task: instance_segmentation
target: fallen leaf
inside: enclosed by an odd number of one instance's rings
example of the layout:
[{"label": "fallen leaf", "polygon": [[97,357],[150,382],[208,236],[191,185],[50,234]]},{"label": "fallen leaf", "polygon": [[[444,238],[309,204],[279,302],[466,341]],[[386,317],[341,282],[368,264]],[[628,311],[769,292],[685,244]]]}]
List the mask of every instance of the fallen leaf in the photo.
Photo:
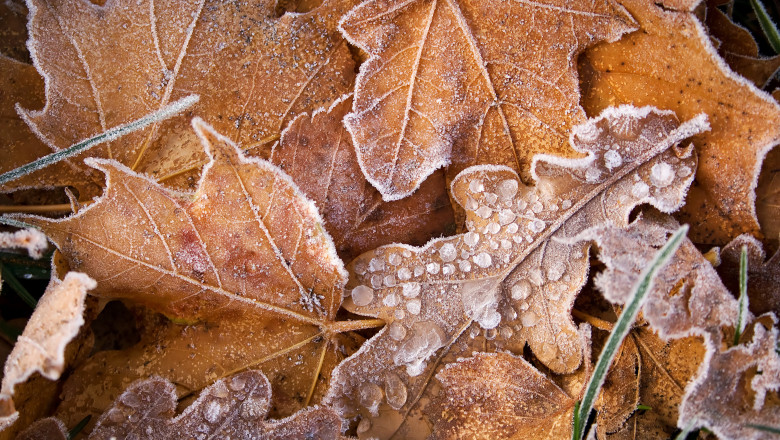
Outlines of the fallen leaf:
[{"label": "fallen leaf", "polygon": [[633,28],[633,22],[620,7],[607,0],[588,2],[555,1],[542,3],[484,1],[480,2],[374,0],[365,2],[348,13],[339,25],[347,39],[371,56],[362,66],[357,79],[353,112],[344,120],[354,140],[359,159],[367,178],[382,194],[385,200],[396,200],[408,196],[436,169],[447,165],[450,179],[469,165],[489,163],[506,165],[527,176],[532,156],[537,153],[577,156],[566,142],[570,128],[586,119],[580,106],[575,63],[576,57],[587,47],[599,41],[614,41]]},{"label": "fallen leaf", "polygon": [[[526,187],[511,168],[496,166],[475,166],[461,173],[451,186],[454,199],[466,209],[468,233],[432,241],[422,248],[400,245],[385,246],[360,256],[348,266],[352,275],[347,286],[351,296],[343,306],[358,314],[382,318],[388,325],[334,370],[332,386],[325,400],[348,419],[358,414],[370,423],[383,411],[383,424],[395,424],[400,436],[423,437],[425,432],[408,432],[399,427],[429,389],[430,381],[442,359],[459,340],[465,345],[484,330],[485,338],[498,349],[521,353],[527,343],[538,359],[555,373],[571,373],[581,364],[582,342],[570,314],[574,298],[586,279],[588,264],[588,244],[564,242],[589,226],[606,222],[625,225],[632,209],[639,203],[650,203],[667,212],[679,207],[697,163],[690,150],[669,147],[707,127],[702,117],[680,125],[671,114],[647,108],[624,107],[612,109],[574,129],[571,145],[589,156],[583,159],[565,159],[540,154],[534,161],[535,187]],[[368,428],[365,436],[376,435]]]},{"label": "fallen leaf", "polygon": [[766,242],[776,250],[780,248],[780,148],[774,148],[768,153],[762,166],[762,170],[757,183],[756,192],[756,210],[760,226]]},{"label": "fallen leaf", "polygon": [[21,62],[26,63],[30,63],[30,56],[26,46],[27,34],[26,24],[27,22],[27,8],[22,0],[9,0],[0,3],[0,54]]},{"label": "fallen leaf", "polygon": [[748,426],[754,424],[775,427],[780,419],[780,406],[775,402],[764,402],[767,392],[780,390],[780,354],[776,352],[778,341],[777,319],[770,315],[771,326],[769,330],[759,323],[754,324],[752,341],[722,350],[723,341],[720,332],[712,332],[705,337],[707,352],[705,359],[706,368],[688,388],[680,407],[678,427],[695,426],[704,426],[720,438],[759,439],[774,439],[776,435]]},{"label": "fallen leaf", "polygon": [[352,106],[351,96],[345,96],[332,105],[329,109],[316,112],[311,116],[304,114],[297,117],[284,131],[278,144],[274,147],[269,160],[293,177],[299,187],[319,208],[328,231],[332,236],[340,256],[347,261],[368,250],[394,242],[421,245],[433,237],[440,236],[454,227],[453,210],[446,190],[443,172],[435,172],[412,196],[393,202],[384,202],[377,190],[366,181],[360,169],[350,135],[342,124],[342,120]]},{"label": "fallen leaf", "polygon": [[31,425],[17,436],[15,440],[68,440],[67,429],[65,425],[59,420],[53,417],[49,417],[37,421]]},{"label": "fallen leaf", "polygon": [[[335,23],[351,4],[350,0],[327,0],[311,13],[275,16],[274,2],[228,4],[209,0],[189,0],[161,3],[121,0],[98,6],[82,0],[55,2],[35,0],[30,3],[30,41],[35,65],[47,80],[45,107],[41,111],[22,110],[21,115],[53,152],[109,129],[136,119],[192,93],[201,93],[200,102],[185,114],[95,148],[88,155],[114,159],[125,165],[180,187],[192,187],[198,182],[187,172],[201,167],[206,160],[189,127],[190,118],[198,115],[253,154],[267,154],[272,142],[297,114],[312,111],[335,100],[351,88],[353,81],[353,62],[343,39],[338,34]],[[101,184],[100,175],[74,159],[70,162],[80,170],[75,179],[86,177]]]},{"label": "fallen leaf", "polygon": [[583,93],[583,106],[588,114],[596,114],[606,107],[623,103],[654,106],[674,110],[679,118],[684,120],[702,112],[709,114],[712,130],[693,139],[700,152],[700,163],[694,184],[679,218],[691,225],[691,238],[698,243],[724,244],[741,233],[759,234],[755,212],[755,183],[765,155],[780,139],[780,106],[769,96],[730,71],[717,54],[702,26],[691,13],[665,10],[651,2],[635,0],[620,0],[639,24],[641,31],[630,34],[615,43],[601,44],[587,50],[580,59]]},{"label": "fallen leaf", "polygon": [[573,414],[574,400],[546,376],[522,358],[505,353],[478,353],[474,357],[461,359],[449,364],[435,376],[443,386],[442,411],[434,418],[435,424],[432,439],[565,439],[571,437],[571,421]]},{"label": "fallen leaf", "polygon": [[720,254],[722,264],[717,268],[725,284],[734,292],[739,292],[739,273],[741,250],[744,244],[747,248],[747,289],[749,300],[749,309],[756,316],[771,312],[780,317],[780,295],[778,295],[778,285],[780,285],[780,251],[776,252],[771,258],[767,259],[761,243],[753,237],[748,235],[741,235],[724,247]]},{"label": "fallen leaf", "polygon": [[13,350],[5,362],[0,395],[0,430],[4,430],[15,422],[20,417],[14,405],[14,388],[25,382],[36,372],[53,381],[58,380],[65,367],[65,348],[78,333],[83,323],[84,303],[87,291],[95,288],[96,282],[82,273],[70,273],[61,281],[53,280],[40,300],[23,333],[18,339]]},{"label": "fallen leaf", "polygon": [[[310,402],[315,392],[323,393],[328,370],[347,354],[343,352],[341,332],[367,327],[361,323],[335,321],[347,275],[314,205],[304,197],[287,175],[269,162],[246,158],[237,146],[198,118],[192,124],[211,160],[205,168],[196,194],[182,197],[114,161],[92,159],[88,162],[106,173],[107,186],[102,198],[71,217],[59,220],[25,216],[25,221],[38,225],[60,249],[72,269],[86,272],[99,282],[92,294],[104,298],[122,298],[165,314],[179,324],[201,324],[198,331],[217,326],[213,336],[229,337],[218,344],[235,357],[222,353],[224,360],[248,368],[242,355],[250,342],[253,361],[265,370],[297,363],[295,377],[280,376],[274,385],[280,395],[300,397],[280,405],[279,412],[288,415]],[[210,359],[207,353],[189,362],[184,359],[196,350],[181,353],[175,368],[186,366],[179,374],[197,376],[196,382],[217,379],[207,369],[219,367],[219,359]],[[109,394],[114,388],[103,383],[92,383],[93,392],[79,402],[79,408],[96,404],[95,393]],[[369,321],[369,328],[379,322]]]}]

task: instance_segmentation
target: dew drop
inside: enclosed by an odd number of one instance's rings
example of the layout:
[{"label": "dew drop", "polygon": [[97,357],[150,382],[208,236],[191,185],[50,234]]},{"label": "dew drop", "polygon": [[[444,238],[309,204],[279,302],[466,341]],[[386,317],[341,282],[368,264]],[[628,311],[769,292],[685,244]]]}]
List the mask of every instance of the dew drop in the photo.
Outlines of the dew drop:
[{"label": "dew drop", "polygon": [[638,181],[632,186],[631,193],[635,198],[641,199],[645,197],[649,194],[649,187],[646,183],[642,181]]},{"label": "dew drop", "polygon": [[536,233],[542,232],[546,224],[541,220],[538,219],[533,221],[528,224],[528,229],[533,232]]},{"label": "dew drop", "polygon": [[469,190],[473,193],[480,193],[484,190],[484,186],[481,180],[479,179],[475,179],[469,182]]},{"label": "dew drop", "polygon": [[383,304],[388,307],[393,307],[397,306],[400,301],[399,297],[396,293],[391,293],[383,298]]},{"label": "dew drop", "polygon": [[369,287],[364,285],[360,285],[352,289],[351,296],[352,300],[356,306],[367,306],[373,301],[374,297],[374,293],[373,289]]},{"label": "dew drop", "polygon": [[410,314],[415,315],[419,315],[419,314],[421,310],[421,301],[418,299],[411,299],[411,300],[407,302],[406,307],[407,310]]},{"label": "dew drop", "polygon": [[143,403],[137,394],[130,392],[132,393],[123,393],[120,397],[119,401],[123,404],[131,408],[138,408],[143,405]]},{"label": "dew drop", "polygon": [[414,283],[404,283],[402,286],[402,292],[405,297],[409,298],[413,298],[418,296],[421,290],[421,285],[418,283],[412,282]]},{"label": "dew drop", "polygon": [[391,253],[388,257],[388,262],[392,265],[399,265],[402,261],[402,259],[400,255],[396,253]]},{"label": "dew drop", "polygon": [[452,275],[455,271],[455,266],[451,264],[445,264],[442,269],[442,274],[446,276]]},{"label": "dew drop", "polygon": [[517,232],[519,228],[517,224],[515,223],[513,223],[508,225],[506,230],[507,230],[508,233],[513,234],[517,233]]},{"label": "dew drop", "polygon": [[411,271],[407,268],[406,267],[402,268],[397,271],[397,275],[398,279],[402,281],[406,281],[410,279],[412,274],[411,275]]},{"label": "dew drop", "polygon": [[367,271],[367,265],[364,260],[361,260],[356,263],[354,267],[354,271],[359,275],[364,275]]},{"label": "dew drop", "polygon": [[507,200],[513,198],[517,194],[518,190],[518,182],[513,179],[508,179],[501,182],[497,185],[497,190],[498,194],[502,199]]},{"label": "dew drop", "polygon": [[611,170],[622,165],[623,161],[622,157],[616,150],[610,150],[605,153],[604,157],[605,165],[609,170]]},{"label": "dew drop", "polygon": [[524,313],[521,318],[521,322],[524,327],[531,327],[537,324],[539,320],[539,316],[534,312],[533,311],[529,311],[525,313]]},{"label": "dew drop", "polygon": [[573,203],[569,200],[563,200],[561,203],[561,208],[565,210],[571,208],[572,204]]},{"label": "dew drop", "polygon": [[485,330],[485,338],[488,340],[494,340],[496,337],[498,332],[497,331],[495,328],[490,328]]},{"label": "dew drop", "polygon": [[471,269],[471,263],[467,260],[464,259],[459,262],[459,269],[464,272],[469,272]]},{"label": "dew drop", "polygon": [[374,272],[378,272],[384,270],[385,266],[385,263],[383,259],[375,257],[370,260],[369,267],[369,271]]},{"label": "dew drop", "polygon": [[525,210],[527,206],[528,206],[526,201],[522,199],[519,199],[516,204],[517,204],[518,209],[521,211]]},{"label": "dew drop", "polygon": [[527,298],[531,294],[532,288],[530,283],[527,280],[523,279],[513,285],[511,289],[511,296],[513,300],[523,300]]},{"label": "dew drop", "polygon": [[439,256],[443,262],[448,262],[452,261],[456,258],[457,254],[456,249],[453,244],[449,243],[444,243],[439,250]]},{"label": "dew drop", "polygon": [[512,245],[510,241],[505,239],[502,239],[500,242],[501,248],[507,250],[511,249],[512,247]]},{"label": "dew drop", "polygon": [[483,280],[465,282],[461,288],[461,301],[466,315],[479,323],[482,328],[495,328],[500,322],[501,317],[497,310],[499,298],[499,290],[493,280],[489,279]]},{"label": "dew drop", "polygon": [[367,418],[363,418],[359,423],[356,429],[358,434],[362,434],[370,430],[372,425],[370,420]]},{"label": "dew drop", "polygon": [[410,250],[406,249],[405,248],[402,252],[403,257],[406,258],[410,258],[412,254]]},{"label": "dew drop", "polygon": [[420,265],[416,265],[414,268],[414,276],[416,277],[420,277],[425,272],[425,268],[424,267]]},{"label": "dew drop", "polygon": [[476,214],[482,218],[486,219],[492,216],[492,209],[486,206],[481,206],[476,210]]},{"label": "dew drop", "polygon": [[532,205],[532,211],[537,214],[542,212],[544,208],[542,203],[538,201]]},{"label": "dew drop", "polygon": [[690,175],[692,172],[691,168],[687,166],[683,166],[677,169],[677,176],[681,178],[684,178]]},{"label": "dew drop", "polygon": [[665,187],[669,185],[673,182],[675,175],[674,169],[668,163],[662,162],[654,165],[651,169],[650,177],[653,185],[657,187],[661,188]]},{"label": "dew drop", "polygon": [[411,376],[417,376],[421,374],[425,367],[425,361],[440,348],[445,345],[445,332],[436,324],[429,321],[421,321],[413,324],[408,336],[399,346],[393,355],[393,360],[396,366],[405,365],[407,373]]},{"label": "dew drop", "polygon": [[116,408],[112,408],[108,413],[107,416],[110,421],[116,423],[120,423],[124,421],[125,421],[125,414],[120,410]]},{"label": "dew drop", "polygon": [[512,210],[508,209],[504,209],[500,211],[498,216],[498,220],[501,225],[506,225],[513,222],[515,220],[516,216]]},{"label": "dew drop", "polygon": [[381,288],[382,286],[383,281],[383,277],[380,275],[373,275],[371,278],[371,286],[376,289]]},{"label": "dew drop", "polygon": [[565,271],[565,267],[562,261],[555,261],[549,265],[549,267],[547,270],[547,277],[549,281],[559,281]]},{"label": "dew drop", "polygon": [[238,375],[240,376],[234,376],[230,381],[229,386],[231,390],[235,391],[239,391],[243,390],[246,384],[246,379],[242,376]]},{"label": "dew drop", "polygon": [[213,424],[219,421],[220,417],[222,413],[222,405],[217,401],[212,400],[207,403],[203,408],[203,416],[207,422]]},{"label": "dew drop", "polygon": [[492,263],[492,259],[490,255],[484,252],[482,252],[474,257],[473,260],[476,265],[482,268],[486,268],[490,266]]},{"label": "dew drop", "polygon": [[393,321],[389,326],[388,333],[391,338],[397,341],[403,340],[406,336],[407,331],[405,327],[398,321]]},{"label": "dew drop", "polygon": [[514,333],[514,332],[511,327],[505,326],[500,328],[500,333],[502,338],[506,340],[507,340],[511,339]]},{"label": "dew drop", "polygon": [[371,413],[375,413],[380,403],[384,396],[381,388],[376,384],[369,382],[364,382],[360,387],[359,391],[360,399],[360,404],[364,407],[368,409]]},{"label": "dew drop", "polygon": [[385,393],[387,402],[393,409],[397,410],[401,409],[407,400],[407,387],[397,374],[389,372],[385,378]]},{"label": "dew drop", "polygon": [[496,194],[489,192],[488,192],[484,194],[485,199],[488,203],[488,204],[492,205],[496,202],[498,197]]},{"label": "dew drop", "polygon": [[429,263],[426,265],[426,269],[428,273],[433,275],[438,274],[440,270],[440,266],[438,263],[432,262],[433,263]]},{"label": "dew drop", "polygon": [[218,383],[220,384],[214,386],[211,391],[211,393],[213,396],[218,398],[223,399],[229,396],[229,392],[227,388],[227,387],[224,386],[224,383]]},{"label": "dew drop", "polygon": [[400,309],[396,309],[394,312],[394,316],[397,320],[401,320],[405,318],[405,313],[404,311]]},{"label": "dew drop", "polygon": [[389,274],[385,276],[383,281],[385,286],[390,287],[394,287],[397,283],[396,279],[395,278],[392,274]]},{"label": "dew drop", "polygon": [[500,226],[498,223],[494,222],[490,222],[486,227],[486,231],[490,234],[497,234],[500,230]]},{"label": "dew drop", "polygon": [[472,326],[469,331],[469,335],[471,339],[473,339],[477,337],[479,335],[480,331],[478,327]]},{"label": "dew drop", "polygon": [[602,173],[601,170],[591,167],[586,170],[585,177],[587,182],[590,183],[596,183],[600,182],[601,177]]},{"label": "dew drop", "polygon": [[477,202],[471,197],[469,196],[466,201],[465,206],[466,209],[470,211],[475,211],[477,210],[479,206]]},{"label": "dew drop", "polygon": [[473,247],[478,243],[480,239],[480,235],[474,232],[468,232],[463,235],[463,240],[468,246]]},{"label": "dew drop", "polygon": [[530,281],[535,285],[537,286],[541,286],[544,281],[542,273],[540,268],[533,268],[528,272]]},{"label": "dew drop", "polygon": [[249,397],[242,403],[240,411],[240,416],[245,420],[255,420],[265,416],[267,409],[267,403],[264,401],[254,397]]}]

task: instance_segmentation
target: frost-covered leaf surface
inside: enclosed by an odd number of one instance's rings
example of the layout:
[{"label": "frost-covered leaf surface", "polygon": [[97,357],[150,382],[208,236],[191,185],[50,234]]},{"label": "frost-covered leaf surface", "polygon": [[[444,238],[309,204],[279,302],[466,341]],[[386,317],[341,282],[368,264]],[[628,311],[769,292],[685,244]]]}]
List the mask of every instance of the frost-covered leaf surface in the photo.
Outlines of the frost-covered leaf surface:
[{"label": "frost-covered leaf surface", "polygon": [[328,109],[322,109],[311,116],[299,115],[283,133],[279,143],[274,149],[269,160],[290,175],[301,189],[317,206],[333,239],[340,256],[347,262],[363,252],[394,242],[422,245],[431,237],[443,235],[454,223],[452,206],[447,194],[443,172],[435,172],[412,196],[393,202],[384,202],[380,194],[364,177],[360,169],[351,137],[341,122],[352,106],[351,96],[345,96]]},{"label": "frost-covered leaf surface", "polygon": [[[85,0],[51,1],[30,1],[30,45],[35,65],[47,80],[45,108],[27,107],[21,114],[51,150],[59,150],[123,123],[129,122],[193,93],[202,95],[199,104],[188,114],[109,143],[89,155],[115,159],[129,167],[165,179],[201,166],[206,159],[188,126],[192,116],[200,116],[245,149],[267,154],[272,141],[297,114],[324,106],[350,90],[354,76],[352,58],[336,27],[339,17],[353,4],[349,1],[327,1],[313,12],[276,17],[273,1],[222,2],[201,0],[151,1],[112,1],[101,7]],[[79,158],[70,162],[80,170],[72,178],[88,177],[100,183],[101,175],[84,166]],[[172,184],[191,187],[197,180],[182,179]]]},{"label": "frost-covered leaf surface", "polygon": [[748,258],[747,262],[748,274],[747,282],[750,311],[756,316],[771,312],[780,317],[780,297],[777,292],[780,285],[780,252],[776,252],[772,257],[767,259],[763,247],[759,241],[748,235],[741,235],[724,247],[720,254],[722,262],[718,269],[724,281],[734,292],[738,292],[739,268],[739,263],[742,246],[746,246]]},{"label": "frost-covered leaf surface", "polygon": [[[573,299],[585,281],[588,267],[588,244],[564,241],[591,226],[608,222],[626,226],[629,213],[638,203],[650,203],[668,212],[679,206],[695,171],[696,161],[691,149],[671,146],[707,127],[702,117],[680,125],[672,115],[647,108],[620,107],[575,128],[571,143],[589,157],[572,161],[551,156],[536,156],[533,169],[537,185],[527,188],[514,171],[506,167],[478,166],[463,171],[452,184],[453,197],[466,209],[468,233],[433,241],[421,248],[406,246],[385,246],[361,256],[350,264],[349,298],[345,302],[346,308],[359,314],[379,317],[389,324],[336,370],[327,401],[348,417],[358,414],[369,420],[381,414],[398,426],[383,434],[420,437],[426,433],[405,431],[405,419],[436,392],[430,380],[451,348],[468,353],[474,338],[482,333],[494,348],[521,353],[526,343],[540,361],[556,373],[572,373],[581,363],[582,352],[580,338],[570,315]],[[375,435],[367,428],[365,436]]]},{"label": "frost-covered leaf surface", "polygon": [[574,400],[546,376],[522,358],[505,353],[479,353],[473,357],[462,359],[448,365],[436,375],[443,388],[441,399],[441,413],[434,417],[435,424],[432,439],[504,439],[517,438],[538,439],[565,438],[571,436],[571,422]]},{"label": "frost-covered leaf surface", "polygon": [[58,380],[65,367],[65,347],[78,333],[83,324],[84,302],[88,290],[95,288],[96,282],[83,273],[70,273],[60,282],[54,279],[40,300],[23,333],[18,339],[13,350],[5,362],[0,393],[0,431],[9,426],[19,417],[14,404],[14,388],[26,381],[36,372],[50,380]]},{"label": "frost-covered leaf surface", "polygon": [[366,176],[389,201],[408,196],[437,168],[447,165],[451,178],[469,165],[489,163],[506,165],[527,176],[531,159],[535,153],[576,155],[567,144],[570,127],[586,120],[580,105],[575,64],[577,55],[590,45],[603,40],[613,41],[633,28],[633,22],[624,10],[611,1],[573,2],[567,1],[522,2],[435,0],[371,0],[350,11],[339,26],[348,40],[367,52],[371,56],[360,68],[355,91],[355,105],[345,123],[352,134]]},{"label": "frost-covered leaf surface", "polygon": [[[33,216],[25,220],[39,225],[60,248],[72,269],[88,273],[99,283],[93,294],[106,298],[121,298],[163,313],[180,324],[199,324],[191,330],[197,335],[188,338],[184,327],[152,342],[173,341],[182,349],[162,353],[154,343],[137,349],[152,352],[129,361],[120,354],[113,361],[121,374],[100,376],[102,381],[85,380],[85,391],[63,405],[77,422],[87,413],[103,410],[122,388],[145,372],[182,380],[193,392],[224,374],[255,365],[268,372],[284,401],[277,402],[276,414],[288,415],[322,395],[329,371],[347,353],[340,333],[351,328],[349,322],[335,322],[347,274],[314,206],[281,170],[266,161],[246,158],[235,145],[199,119],[192,124],[212,160],[206,167],[197,192],[183,198],[114,161],[91,161],[107,174],[108,187],[102,199],[75,215],[58,221]],[[208,346],[214,342],[215,358],[194,349]],[[271,374],[287,367],[295,375]],[[134,369],[126,368],[139,360]]]},{"label": "frost-covered leaf surface", "polygon": [[587,50],[580,60],[580,70],[583,76],[583,105],[588,114],[596,114],[606,107],[619,104],[650,105],[673,110],[682,121],[702,112],[707,112],[712,129],[695,137],[694,142],[700,149],[700,163],[696,177],[697,184],[692,187],[680,219],[691,224],[691,238],[698,243],[724,244],[744,232],[758,234],[758,225],[755,215],[755,184],[765,155],[780,139],[780,108],[771,97],[731,71],[717,54],[701,24],[692,13],[666,10],[652,2],[640,0],[619,1],[639,23],[641,31],[630,34],[615,43],[601,44]]}]

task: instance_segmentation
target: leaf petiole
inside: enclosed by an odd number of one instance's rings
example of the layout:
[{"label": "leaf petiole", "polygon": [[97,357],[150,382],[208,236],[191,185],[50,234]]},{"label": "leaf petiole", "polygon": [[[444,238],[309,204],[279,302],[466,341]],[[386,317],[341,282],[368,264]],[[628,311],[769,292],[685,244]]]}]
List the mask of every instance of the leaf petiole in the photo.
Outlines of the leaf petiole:
[{"label": "leaf petiole", "polygon": [[738,314],[733,343],[734,346],[738,345],[742,334],[746,326],[745,317],[748,311],[749,300],[747,294],[747,246],[743,245],[741,249],[740,262],[739,266],[740,270],[739,275],[739,286],[740,294],[738,306]]}]

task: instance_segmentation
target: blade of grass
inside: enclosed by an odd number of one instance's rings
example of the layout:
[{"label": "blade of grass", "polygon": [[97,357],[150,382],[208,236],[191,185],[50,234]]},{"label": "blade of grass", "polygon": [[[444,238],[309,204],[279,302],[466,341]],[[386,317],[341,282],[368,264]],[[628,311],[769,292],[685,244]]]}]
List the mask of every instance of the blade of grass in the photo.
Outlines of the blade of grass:
[{"label": "blade of grass", "polygon": [[746,326],[745,317],[748,311],[748,306],[749,300],[747,294],[747,246],[743,245],[741,249],[740,261],[739,286],[740,294],[738,308],[738,314],[733,343],[734,346],[738,345],[742,334]]},{"label": "blade of grass", "polygon": [[683,225],[678,229],[661,249],[657,252],[649,266],[643,272],[638,283],[633,288],[631,299],[626,305],[607,340],[588,383],[581,403],[575,407],[572,436],[572,440],[580,440],[584,437],[587,420],[606,377],[607,372],[623,340],[629,333],[644,301],[651,290],[656,273],[664,267],[682,243],[688,229],[688,225]]},{"label": "blade of grass", "polygon": [[685,440],[692,431],[697,422],[698,421],[694,419],[675,437],[675,440]]},{"label": "blade of grass", "polygon": [[88,415],[82,419],[78,424],[67,433],[67,440],[71,440],[75,438],[84,428],[88,424],[91,419],[92,415]]},{"label": "blade of grass", "polygon": [[8,217],[4,216],[0,216],[0,223],[5,225],[24,229],[29,228],[40,229],[33,225]]},{"label": "blade of grass", "polygon": [[780,54],[780,32],[768,14],[763,4],[760,0],[750,0],[750,3],[756,15],[760,26],[771,46],[776,53]]},{"label": "blade of grass", "polygon": [[747,424],[748,427],[765,432],[776,434],[780,434],[780,428],[776,427],[769,426],[756,424]]},{"label": "blade of grass", "polygon": [[2,274],[2,278],[17,294],[27,305],[34,309],[37,305],[37,301],[18,280],[13,273],[4,265],[0,263],[0,270]]},{"label": "blade of grass", "polygon": [[151,124],[158,122],[173,116],[196,103],[199,99],[199,95],[191,95],[168,105],[157,111],[129,123],[115,127],[95,136],[75,144],[65,149],[58,151],[0,175],[0,185],[53,164],[67,158],[81,153],[99,144],[114,140],[124,135],[144,128]]}]

